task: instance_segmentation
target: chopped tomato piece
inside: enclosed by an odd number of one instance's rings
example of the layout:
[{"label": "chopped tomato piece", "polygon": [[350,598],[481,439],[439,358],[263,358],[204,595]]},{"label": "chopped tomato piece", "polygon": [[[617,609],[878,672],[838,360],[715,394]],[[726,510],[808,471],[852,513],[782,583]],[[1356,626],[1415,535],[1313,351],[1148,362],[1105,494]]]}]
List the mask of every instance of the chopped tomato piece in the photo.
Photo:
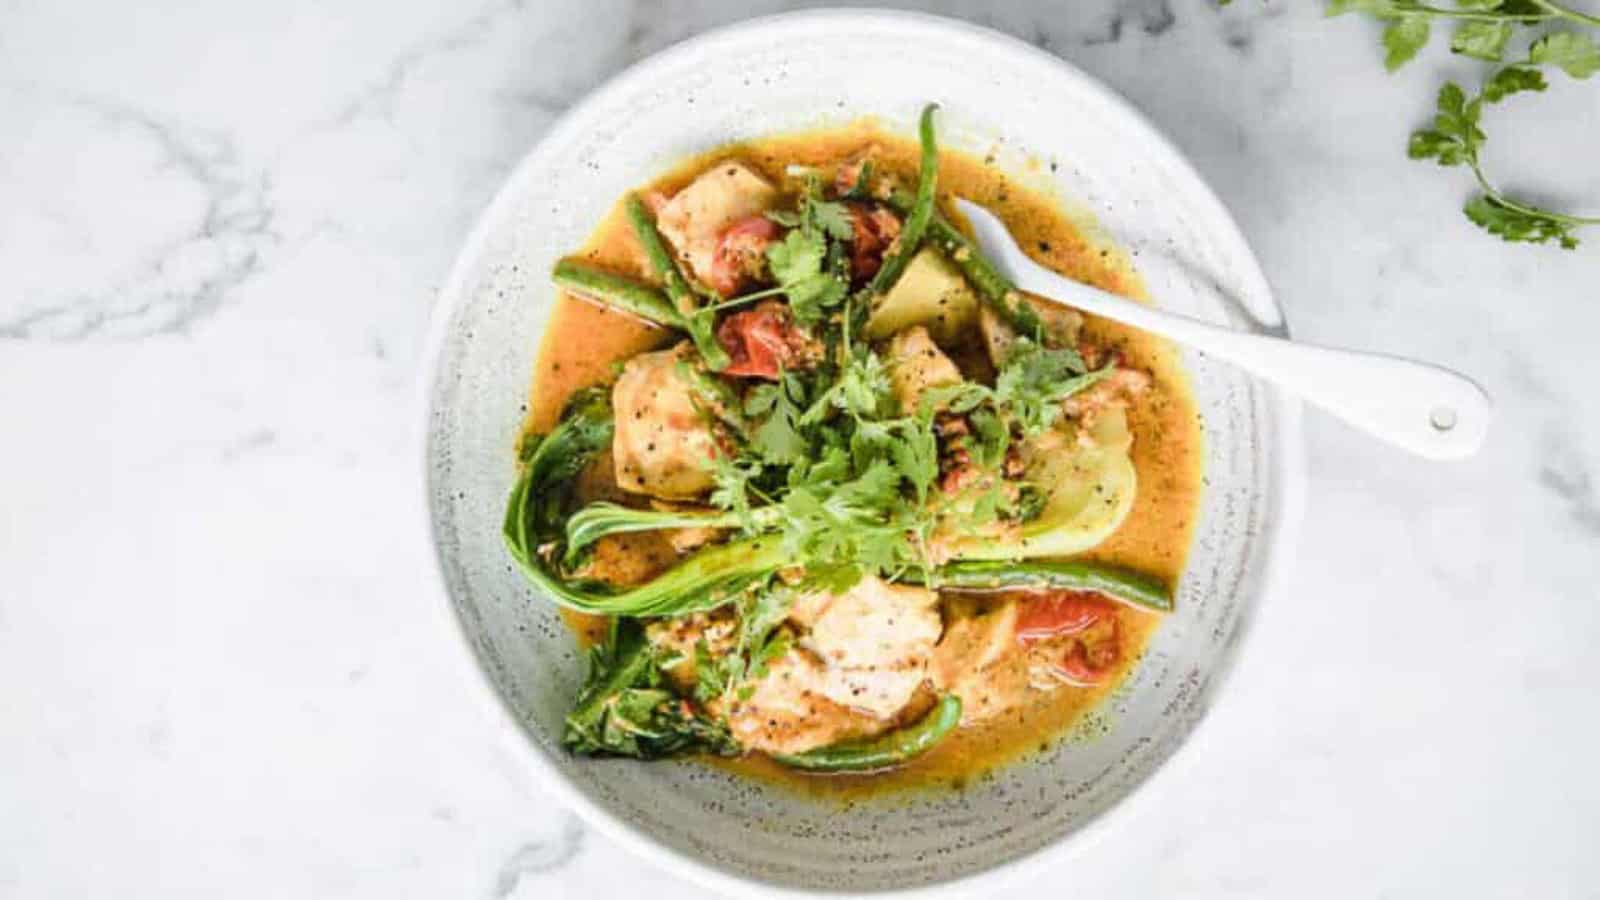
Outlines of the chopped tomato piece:
[{"label": "chopped tomato piece", "polygon": [[896,215],[881,205],[855,202],[849,203],[854,233],[851,246],[852,252],[851,262],[852,275],[857,281],[873,277],[881,266],[883,257],[900,232],[901,222]]},{"label": "chopped tomato piece", "polygon": [[782,303],[768,302],[729,316],[718,326],[717,339],[730,356],[730,363],[723,371],[724,375],[756,377],[776,380],[781,369],[793,369],[808,356],[808,339],[794,324],[786,307]]},{"label": "chopped tomato piece", "polygon": [[1021,641],[1039,640],[1050,637],[1080,633],[1102,619],[1115,616],[1115,606],[1096,592],[1062,590],[1035,594],[1022,601],[1017,622],[1017,638]]},{"label": "chopped tomato piece", "polygon": [[766,248],[779,237],[780,227],[764,215],[753,215],[733,223],[721,234],[706,281],[724,297],[733,296],[747,283],[760,275],[764,268]]}]

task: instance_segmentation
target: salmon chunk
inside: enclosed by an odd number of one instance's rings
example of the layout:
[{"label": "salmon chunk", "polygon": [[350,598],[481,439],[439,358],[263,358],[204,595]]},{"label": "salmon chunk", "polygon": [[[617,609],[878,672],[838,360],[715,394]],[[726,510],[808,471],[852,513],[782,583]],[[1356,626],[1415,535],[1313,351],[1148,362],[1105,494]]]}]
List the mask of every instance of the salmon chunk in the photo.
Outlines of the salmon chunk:
[{"label": "salmon chunk", "polygon": [[749,696],[730,710],[729,721],[736,737],[748,748],[790,754],[856,737],[875,735],[899,725],[927,679],[929,662],[942,628],[936,593],[923,588],[890,584],[869,576],[842,594],[815,594],[797,602],[789,620],[804,632],[793,649],[773,663],[765,677],[755,683]]},{"label": "salmon chunk", "polygon": [[693,388],[680,370],[680,364],[693,358],[693,351],[685,343],[676,348],[638,355],[627,362],[612,391],[615,422],[613,453],[617,485],[627,491],[665,499],[693,499],[712,487],[712,459],[717,447],[711,428],[697,404]]},{"label": "salmon chunk", "polygon": [[657,213],[657,226],[663,236],[699,280],[708,283],[712,281],[717,250],[723,234],[734,223],[773,208],[778,192],[768,181],[742,164],[734,161],[725,161],[715,165],[673,196]]}]

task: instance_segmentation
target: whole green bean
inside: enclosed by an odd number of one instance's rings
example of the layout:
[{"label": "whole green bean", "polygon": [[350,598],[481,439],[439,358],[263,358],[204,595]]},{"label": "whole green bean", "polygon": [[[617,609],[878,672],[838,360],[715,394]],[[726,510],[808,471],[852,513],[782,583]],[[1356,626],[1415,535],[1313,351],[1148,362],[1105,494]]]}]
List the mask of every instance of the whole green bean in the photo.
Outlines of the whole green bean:
[{"label": "whole green bean", "polygon": [[668,297],[682,319],[682,327],[688,334],[709,367],[714,371],[719,371],[731,363],[727,354],[714,335],[715,319],[714,313],[699,310],[698,299],[668,250],[650,212],[638,195],[630,192],[625,204],[628,219],[654,270],[663,279]]},{"label": "whole green bean", "polygon": [[652,267],[665,283],[667,296],[682,316],[689,316],[698,306],[689,285],[668,251],[648,208],[636,193],[630,193],[625,200],[626,213],[634,234],[645,251]]},{"label": "whole green bean", "polygon": [[870,292],[875,295],[888,291],[898,279],[919,247],[934,212],[938,170],[938,153],[934,123],[934,113],[938,108],[936,104],[927,104],[921,114],[919,128],[921,154],[917,189],[892,252],[886,256],[870,284]]},{"label": "whole green bean", "polygon": [[809,771],[828,772],[867,771],[879,770],[902,764],[926,752],[953,731],[960,721],[962,705],[960,699],[954,695],[944,695],[929,713],[916,723],[871,740],[846,742],[797,754],[774,754],[773,758],[784,765]]},{"label": "whole green bean", "polygon": [[[954,561],[936,569],[933,581],[942,589],[981,591],[1058,589],[1096,592],[1133,606],[1164,613],[1174,610],[1174,602],[1168,587],[1159,579],[1133,570],[1087,562],[1038,560],[1018,561]],[[912,572],[904,576],[907,580],[916,579],[916,574]]]},{"label": "whole green bean", "polygon": [[570,259],[564,259],[557,263],[551,276],[558,286],[610,306],[633,314],[656,324],[686,333],[710,368],[715,371],[725,367],[729,361],[726,352],[716,340],[714,331],[715,317],[711,309],[699,310],[688,316],[681,315],[659,288],[619,274]]},{"label": "whole green bean", "polygon": [[613,272],[570,259],[563,259],[553,268],[552,277],[558,286],[668,328],[684,330],[684,319],[660,290],[653,286]]}]

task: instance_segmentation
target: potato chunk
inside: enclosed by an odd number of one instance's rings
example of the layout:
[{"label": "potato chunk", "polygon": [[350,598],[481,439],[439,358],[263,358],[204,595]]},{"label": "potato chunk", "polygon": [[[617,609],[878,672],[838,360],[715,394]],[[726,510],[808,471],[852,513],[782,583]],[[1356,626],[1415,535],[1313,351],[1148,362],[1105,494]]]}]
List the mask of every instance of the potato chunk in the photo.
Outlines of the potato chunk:
[{"label": "potato chunk", "polygon": [[696,404],[692,385],[680,374],[679,364],[693,358],[693,351],[685,343],[676,348],[639,355],[628,361],[613,389],[615,424],[613,452],[617,485],[625,490],[666,499],[692,499],[713,486],[711,459],[716,451],[715,437]]},{"label": "potato chunk", "polygon": [[866,325],[867,338],[877,340],[916,325],[925,326],[934,339],[947,345],[956,341],[978,320],[978,300],[962,274],[934,248],[925,247],[914,256],[900,277],[874,307]]},{"label": "potato chunk", "polygon": [[735,222],[763,212],[772,207],[777,197],[776,189],[765,179],[739,162],[725,161],[715,165],[677,193],[660,210],[657,216],[657,228],[695,275],[703,282],[711,280],[713,263],[722,233]]}]

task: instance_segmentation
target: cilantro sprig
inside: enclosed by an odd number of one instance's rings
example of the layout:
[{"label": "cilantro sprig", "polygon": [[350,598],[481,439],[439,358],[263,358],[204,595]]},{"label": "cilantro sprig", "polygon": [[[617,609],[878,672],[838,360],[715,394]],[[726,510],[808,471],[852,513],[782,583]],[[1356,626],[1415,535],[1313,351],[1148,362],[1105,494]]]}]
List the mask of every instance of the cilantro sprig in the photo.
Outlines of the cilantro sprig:
[{"label": "cilantro sprig", "polygon": [[[1411,134],[1407,153],[1412,159],[1433,161],[1447,167],[1466,166],[1472,173],[1480,191],[1468,200],[1462,211],[1471,222],[1508,242],[1555,243],[1568,250],[1579,246],[1578,229],[1600,224],[1600,217],[1577,216],[1516,200],[1498,189],[1483,171],[1479,152],[1488,139],[1482,127],[1484,109],[1518,93],[1543,92],[1549,86],[1542,68],[1556,67],[1575,80],[1585,80],[1600,70],[1600,45],[1592,33],[1572,27],[1600,28],[1600,17],[1575,10],[1554,0],[1457,0],[1453,8],[1412,0],[1329,0],[1326,14],[1364,13],[1384,21],[1385,66],[1393,72],[1415,58],[1431,39],[1434,23],[1454,23],[1450,49],[1459,56],[1499,65],[1472,97],[1453,80],[1439,90],[1434,123]],[[1505,62],[1519,29],[1535,28],[1558,23],[1565,27],[1545,31],[1530,42],[1523,58]]]},{"label": "cilantro sprig", "polygon": [[1484,173],[1479,153],[1487,138],[1481,126],[1485,104],[1497,104],[1516,93],[1545,91],[1548,83],[1538,66],[1547,62],[1571,72],[1583,72],[1582,78],[1600,68],[1600,47],[1576,39],[1572,32],[1558,32],[1533,42],[1526,59],[1503,67],[1491,76],[1477,95],[1470,97],[1454,82],[1445,82],[1438,94],[1434,123],[1411,134],[1407,155],[1416,160],[1432,160],[1444,167],[1469,167],[1482,192],[1468,201],[1463,211],[1472,222],[1507,241],[1538,243],[1555,242],[1569,250],[1580,245],[1575,231],[1583,226],[1600,224],[1600,218],[1576,216],[1538,207],[1512,199],[1495,187]]},{"label": "cilantro sprig", "polygon": [[791,229],[782,240],[768,247],[766,255],[778,291],[786,296],[796,320],[808,326],[820,321],[829,310],[840,305],[848,292],[849,280],[844,243],[853,237],[853,219],[844,203],[824,199],[819,177],[808,172],[805,179],[798,210],[768,213],[770,218]]}]

